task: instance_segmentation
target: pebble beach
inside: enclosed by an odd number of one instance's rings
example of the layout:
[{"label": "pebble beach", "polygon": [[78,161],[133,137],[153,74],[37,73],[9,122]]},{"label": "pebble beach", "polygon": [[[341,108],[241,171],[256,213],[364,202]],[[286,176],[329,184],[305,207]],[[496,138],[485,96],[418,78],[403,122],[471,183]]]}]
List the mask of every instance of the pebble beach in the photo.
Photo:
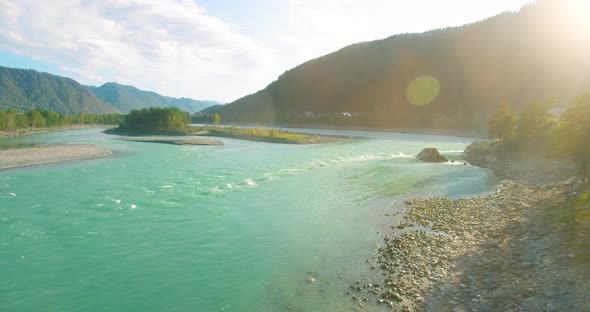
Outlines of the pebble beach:
[{"label": "pebble beach", "polygon": [[68,161],[102,158],[112,155],[112,151],[90,144],[66,144],[62,145],[58,145],[39,147],[21,148],[4,150],[0,150],[0,169],[6,169],[56,163]]}]

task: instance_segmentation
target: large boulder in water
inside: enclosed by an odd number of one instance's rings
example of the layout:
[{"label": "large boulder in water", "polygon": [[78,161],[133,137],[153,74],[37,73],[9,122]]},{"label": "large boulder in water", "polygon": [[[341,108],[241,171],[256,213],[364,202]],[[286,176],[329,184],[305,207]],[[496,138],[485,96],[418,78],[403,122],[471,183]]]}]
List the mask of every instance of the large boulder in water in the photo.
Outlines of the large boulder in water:
[{"label": "large boulder in water", "polygon": [[498,157],[498,152],[495,144],[490,141],[485,141],[479,140],[472,143],[465,148],[464,153],[465,158],[468,162],[477,166],[489,168],[498,166],[496,164],[502,161]]},{"label": "large boulder in water", "polygon": [[425,148],[415,157],[420,160],[428,162],[445,162],[448,160],[443,156],[442,156],[436,148]]}]

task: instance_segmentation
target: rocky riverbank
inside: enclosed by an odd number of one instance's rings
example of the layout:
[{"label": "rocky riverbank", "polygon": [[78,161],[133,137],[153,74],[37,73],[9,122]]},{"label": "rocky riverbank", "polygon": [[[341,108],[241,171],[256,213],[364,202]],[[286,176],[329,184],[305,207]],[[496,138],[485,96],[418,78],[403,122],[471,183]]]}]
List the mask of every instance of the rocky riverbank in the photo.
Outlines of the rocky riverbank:
[{"label": "rocky riverbank", "polygon": [[89,144],[66,144],[62,145],[55,145],[42,147],[22,148],[4,150],[0,150],[0,169],[6,169],[46,164],[78,160],[102,158],[112,155],[112,151]]},{"label": "rocky riverbank", "polygon": [[508,181],[504,182],[493,195],[461,199],[434,198],[412,199],[406,201],[407,210],[403,221],[392,226],[391,232],[387,233],[371,264],[371,268],[382,272],[383,280],[352,283],[349,294],[353,300],[359,301],[359,306],[386,305],[397,311],[558,311],[566,309],[572,311],[588,311],[590,307],[589,297],[590,281],[589,251],[590,226],[582,221],[575,230],[550,218],[578,189],[579,184],[573,180],[543,187],[527,186]]},{"label": "rocky riverbank", "polygon": [[503,179],[507,179],[528,184],[539,185],[554,183],[575,177],[578,172],[578,168],[573,162],[562,159],[549,159],[541,157],[529,156],[525,159],[520,159],[503,155],[498,146],[499,141],[476,141],[467,147],[464,152],[465,160],[470,164],[481,167],[491,169],[498,178]]},{"label": "rocky riverbank", "polygon": [[[590,204],[588,187],[574,177],[562,180],[571,173],[558,172],[557,176],[550,173],[564,164],[556,164],[547,171],[533,172],[538,163],[527,163],[526,171],[530,174],[520,177],[520,181],[504,180],[494,194],[462,199],[434,198],[416,198],[405,201],[405,213],[401,222],[393,224],[376,251],[375,258],[369,260],[371,269],[380,271],[382,279],[353,282],[347,294],[355,302],[357,310],[437,311],[590,311]],[[472,163],[488,166],[502,178],[521,175],[524,171],[516,171],[497,160],[486,158],[485,153],[478,153],[478,160],[473,153],[466,158]],[[525,183],[533,181],[540,182],[534,178],[544,178],[540,183]]]}]

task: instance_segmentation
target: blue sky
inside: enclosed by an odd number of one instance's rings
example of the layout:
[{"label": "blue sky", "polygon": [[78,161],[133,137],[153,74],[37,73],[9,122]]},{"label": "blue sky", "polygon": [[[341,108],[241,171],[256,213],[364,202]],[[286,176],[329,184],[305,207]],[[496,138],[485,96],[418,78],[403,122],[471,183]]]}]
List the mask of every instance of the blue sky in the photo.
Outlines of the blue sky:
[{"label": "blue sky", "polygon": [[157,0],[59,0],[47,1],[23,0],[1,0],[0,5],[0,66],[30,68],[70,77],[84,84],[99,85],[108,81],[114,81],[171,96],[230,101],[263,88],[286,70],[308,60],[334,51],[353,43],[384,38],[398,33],[419,32],[449,26],[455,26],[477,21],[504,11],[515,11],[531,0],[412,0],[186,0],[165,1]]}]

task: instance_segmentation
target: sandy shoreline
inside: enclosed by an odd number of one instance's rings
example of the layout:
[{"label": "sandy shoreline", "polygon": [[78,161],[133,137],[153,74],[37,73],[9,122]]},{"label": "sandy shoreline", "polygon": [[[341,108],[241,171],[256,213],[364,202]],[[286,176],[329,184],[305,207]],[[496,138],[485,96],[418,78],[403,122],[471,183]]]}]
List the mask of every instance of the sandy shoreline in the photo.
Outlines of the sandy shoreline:
[{"label": "sandy shoreline", "polygon": [[0,169],[7,169],[63,162],[70,161],[92,159],[102,158],[112,155],[112,151],[89,144],[66,144],[64,145],[57,145],[41,147],[21,148],[16,149],[0,150]]},{"label": "sandy shoreline", "polygon": [[129,136],[117,138],[120,140],[135,142],[153,143],[157,143],[177,145],[192,145],[215,146],[222,146],[225,144],[223,142],[218,140],[207,138],[198,137],[164,136],[143,136],[139,137]]}]

